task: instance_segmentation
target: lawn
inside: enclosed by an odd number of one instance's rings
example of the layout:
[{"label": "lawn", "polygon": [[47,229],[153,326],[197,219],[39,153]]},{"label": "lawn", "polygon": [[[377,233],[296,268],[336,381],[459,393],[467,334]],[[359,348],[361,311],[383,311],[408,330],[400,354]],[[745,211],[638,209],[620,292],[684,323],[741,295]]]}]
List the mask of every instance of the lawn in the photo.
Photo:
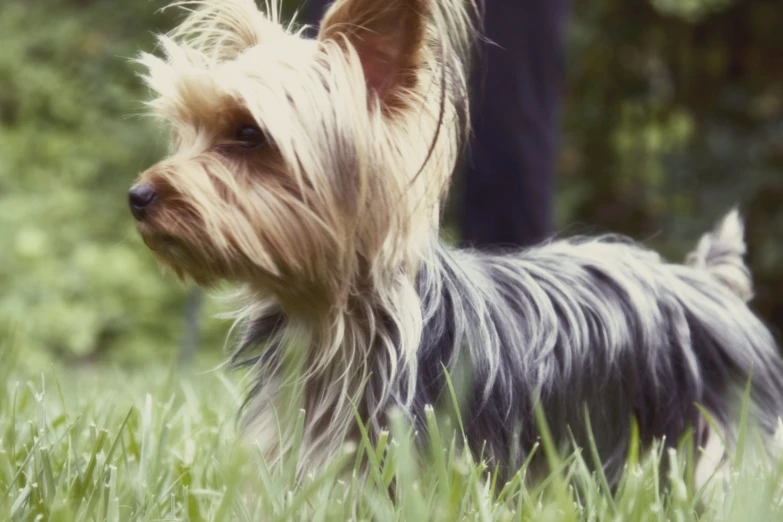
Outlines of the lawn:
[{"label": "lawn", "polygon": [[[750,459],[750,436],[732,463],[732,470],[710,490],[696,491],[692,485],[688,454],[656,451],[644,458],[631,449],[624,480],[612,493],[601,476],[589,473],[590,448],[561,459],[551,454],[552,477],[540,484],[525,484],[523,470],[506,485],[493,480],[481,466],[458,452],[453,439],[438,435],[430,457],[419,462],[412,458],[411,443],[402,424],[393,428],[385,453],[365,442],[351,448],[326,471],[294,486],[290,464],[268,470],[252,445],[237,438],[234,416],[242,398],[239,377],[218,369],[184,375],[156,365],[134,374],[100,367],[64,370],[51,367],[34,371],[24,364],[24,352],[3,346],[0,359],[0,521],[130,521],[403,520],[407,521],[504,520],[778,521],[783,519],[780,498],[782,465]],[[369,462],[369,474],[344,472],[364,459]],[[661,477],[658,465],[663,458],[671,464]]]}]

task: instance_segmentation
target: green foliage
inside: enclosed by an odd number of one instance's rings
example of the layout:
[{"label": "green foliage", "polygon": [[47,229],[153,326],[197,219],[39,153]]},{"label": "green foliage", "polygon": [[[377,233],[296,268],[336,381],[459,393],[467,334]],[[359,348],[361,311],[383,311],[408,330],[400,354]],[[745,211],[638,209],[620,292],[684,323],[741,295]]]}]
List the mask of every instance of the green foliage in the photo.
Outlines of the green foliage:
[{"label": "green foliage", "polygon": [[559,169],[558,224],[572,231],[572,224],[589,225],[589,230],[610,230],[649,240],[676,262],[727,209],[739,203],[747,219],[751,265],[758,289],[754,305],[771,324],[783,325],[783,280],[779,268],[783,262],[783,251],[779,238],[783,236],[783,126],[783,79],[779,62],[783,52],[783,33],[779,29],[781,10],[779,2],[764,0],[651,0],[647,3],[618,0],[576,1],[568,35],[569,51],[567,65],[568,86],[563,113],[564,133]]},{"label": "green foliage", "polygon": [[[525,480],[525,467],[507,483],[500,483],[483,465],[461,452],[446,423],[430,412],[427,428],[435,435],[421,459],[415,456],[409,428],[399,419],[393,420],[391,433],[376,444],[365,438],[347,450],[324,471],[310,476],[300,485],[292,482],[293,461],[286,461],[270,471],[252,445],[237,440],[233,420],[239,392],[234,384],[215,372],[184,380],[162,368],[140,375],[82,372],[29,377],[6,363],[7,352],[0,352],[0,509],[12,522],[43,520],[63,522],[102,521],[282,521],[286,520],[471,521],[586,521],[609,520],[640,521],[780,521],[783,468],[779,462],[753,459],[748,442],[743,453],[731,462],[733,472],[714,478],[709,487],[697,491],[692,480],[692,456],[687,450],[639,452],[637,443],[631,445],[626,472],[615,492],[608,488],[601,474],[591,472],[589,451],[561,458],[554,450],[548,455],[552,474],[538,484]],[[544,433],[539,452],[555,448]]]},{"label": "green foliage", "polygon": [[126,192],[136,175],[161,154],[154,129],[140,114],[145,96],[130,61],[140,50],[154,47],[152,30],[169,21],[152,2],[72,2],[8,0],[0,4],[0,218],[0,317],[20,323],[30,345],[64,357],[93,356],[108,351],[125,358],[176,349],[180,332],[184,291],[169,278],[161,277],[151,256],[138,238],[126,205]]},{"label": "green foliage", "polygon": [[711,13],[724,9],[731,4],[733,0],[650,0],[653,6],[662,13],[671,14],[692,21],[697,21]]}]

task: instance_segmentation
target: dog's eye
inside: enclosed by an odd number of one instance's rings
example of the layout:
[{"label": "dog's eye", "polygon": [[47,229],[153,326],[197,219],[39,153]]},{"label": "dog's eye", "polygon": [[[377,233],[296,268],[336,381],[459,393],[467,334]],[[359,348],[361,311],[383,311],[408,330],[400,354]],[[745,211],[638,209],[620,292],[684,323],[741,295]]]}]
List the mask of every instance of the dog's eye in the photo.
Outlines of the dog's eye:
[{"label": "dog's eye", "polygon": [[242,125],[237,129],[235,138],[241,148],[248,150],[253,150],[258,148],[266,142],[266,138],[264,134],[257,126],[251,125]]}]

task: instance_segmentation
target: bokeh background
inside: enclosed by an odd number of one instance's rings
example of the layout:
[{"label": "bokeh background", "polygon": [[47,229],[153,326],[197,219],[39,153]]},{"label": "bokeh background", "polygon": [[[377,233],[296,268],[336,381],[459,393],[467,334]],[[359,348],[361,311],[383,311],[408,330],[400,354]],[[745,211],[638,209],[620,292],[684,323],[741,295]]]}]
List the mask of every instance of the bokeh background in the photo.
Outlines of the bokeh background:
[{"label": "bokeh background", "polygon": [[[0,0],[0,328],[16,336],[27,360],[86,366],[104,362],[131,367],[162,361],[218,360],[229,324],[211,317],[223,308],[214,300],[163,275],[135,233],[126,203],[126,191],[136,175],[162,155],[166,143],[142,113],[145,96],[131,58],[154,47],[154,33],[174,26],[176,12],[159,12],[161,0]],[[748,219],[750,254],[759,292],[753,305],[775,329],[783,325],[783,6],[775,0],[576,0],[568,32],[567,84],[562,114],[562,140],[558,168],[557,222],[561,231],[614,230],[643,239],[677,261],[713,222],[735,203],[741,203]]]}]

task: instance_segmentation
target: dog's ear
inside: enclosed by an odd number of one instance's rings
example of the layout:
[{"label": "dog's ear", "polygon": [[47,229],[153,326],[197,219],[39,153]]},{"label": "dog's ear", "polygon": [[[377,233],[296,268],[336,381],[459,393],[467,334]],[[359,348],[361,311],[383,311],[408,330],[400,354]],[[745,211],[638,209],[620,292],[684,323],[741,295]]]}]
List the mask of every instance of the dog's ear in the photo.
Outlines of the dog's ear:
[{"label": "dog's ear", "polygon": [[355,49],[361,62],[368,89],[376,93],[384,105],[393,105],[400,100],[400,94],[414,86],[417,78],[417,68],[420,64],[430,6],[428,0],[337,0],[327,12],[322,22],[319,37],[322,41],[331,39],[340,43],[349,42]]}]

